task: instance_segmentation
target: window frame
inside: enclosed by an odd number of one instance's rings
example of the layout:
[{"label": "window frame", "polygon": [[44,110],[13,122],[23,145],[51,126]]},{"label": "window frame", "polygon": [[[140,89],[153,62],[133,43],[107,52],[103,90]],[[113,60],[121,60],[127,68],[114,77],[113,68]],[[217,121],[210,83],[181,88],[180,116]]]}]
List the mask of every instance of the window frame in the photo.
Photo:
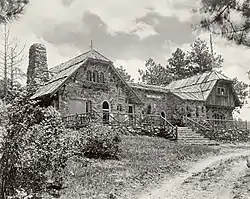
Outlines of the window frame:
[{"label": "window frame", "polygon": [[218,86],[216,89],[216,95],[219,96],[226,96],[224,97],[228,96],[227,89],[223,86]]},{"label": "window frame", "polygon": [[91,70],[87,70],[87,78],[86,76],[87,81],[92,81],[92,74]]}]

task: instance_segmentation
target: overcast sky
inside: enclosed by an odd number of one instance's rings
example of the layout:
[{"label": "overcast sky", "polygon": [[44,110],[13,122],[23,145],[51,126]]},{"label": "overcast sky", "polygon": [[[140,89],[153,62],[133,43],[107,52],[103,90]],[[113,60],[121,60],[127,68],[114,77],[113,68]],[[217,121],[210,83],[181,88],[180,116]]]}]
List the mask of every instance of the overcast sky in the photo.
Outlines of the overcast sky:
[{"label": "overcast sky", "polygon": [[[197,0],[89,0],[31,0],[24,15],[17,21],[11,24],[12,32],[14,35],[18,36],[21,41],[27,45],[27,52],[30,45],[36,42],[43,43],[47,49],[49,67],[56,65],[90,49],[90,40],[93,40],[93,47],[114,62],[116,66],[123,65],[133,77],[137,79],[138,73],[138,69],[144,67],[145,60],[151,57],[161,64],[165,65],[172,52],[178,47],[188,50],[191,43],[198,37],[209,41],[209,34],[205,33],[197,33],[192,30],[191,25],[198,21],[199,17],[192,14],[192,9],[196,7]],[[214,37],[214,51],[222,55],[224,59],[223,71],[230,77],[237,77],[242,80],[247,81],[247,73],[250,63],[250,49],[242,46],[238,46],[221,38]],[[25,72],[27,68],[27,59],[22,67]]]}]

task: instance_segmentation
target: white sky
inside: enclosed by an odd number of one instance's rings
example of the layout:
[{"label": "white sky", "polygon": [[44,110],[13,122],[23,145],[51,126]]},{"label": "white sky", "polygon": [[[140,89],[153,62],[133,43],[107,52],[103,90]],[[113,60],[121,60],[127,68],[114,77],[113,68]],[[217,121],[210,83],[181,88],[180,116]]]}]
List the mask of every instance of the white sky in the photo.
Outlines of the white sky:
[{"label": "white sky", "polygon": [[[26,53],[28,53],[29,46],[36,42],[43,43],[47,49],[49,67],[59,64],[89,49],[90,40],[93,39],[94,48],[98,50],[107,57],[114,61],[116,66],[123,65],[132,76],[137,79],[139,69],[144,67],[145,60],[151,57],[162,64],[165,65],[169,56],[178,47],[189,50],[189,46],[199,35],[202,39],[209,40],[209,35],[205,33],[198,34],[193,32],[190,25],[197,20],[197,17],[192,15],[191,10],[197,6],[197,0],[156,0],[137,0],[93,0],[89,1],[81,0],[31,0],[24,15],[17,21],[10,25],[14,36],[18,36],[21,41],[27,45]],[[223,71],[230,77],[237,77],[242,80],[248,81],[246,72],[249,70],[250,58],[250,49],[246,47],[238,46],[221,38],[214,37],[214,51],[222,55],[224,59]],[[26,71],[28,63],[26,60],[21,68]]]}]

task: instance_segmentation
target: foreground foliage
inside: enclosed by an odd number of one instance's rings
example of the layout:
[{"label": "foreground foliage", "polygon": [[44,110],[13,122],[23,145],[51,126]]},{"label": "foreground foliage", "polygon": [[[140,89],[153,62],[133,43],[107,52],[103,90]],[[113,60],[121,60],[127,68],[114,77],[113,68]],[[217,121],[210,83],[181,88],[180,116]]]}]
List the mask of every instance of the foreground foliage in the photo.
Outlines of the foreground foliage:
[{"label": "foreground foliage", "polygon": [[23,14],[25,8],[29,2],[29,0],[1,0],[0,3],[0,10],[1,8],[0,17],[0,24],[2,23],[6,23],[12,21],[10,20],[16,19],[22,14]]},{"label": "foreground foliage", "polygon": [[222,36],[226,38],[230,41],[233,41],[240,45],[244,45],[249,46],[250,44],[249,40],[250,22],[250,4],[249,0],[201,0],[200,12],[202,15],[200,23],[197,28],[201,28]]},{"label": "foreground foliage", "polygon": [[[21,192],[27,195],[31,195],[45,190],[48,180],[54,181],[52,183],[57,183],[60,188],[61,184],[60,174],[65,165],[68,155],[67,150],[67,146],[60,136],[64,130],[62,122],[56,111],[52,108],[42,108],[34,101],[29,101],[29,96],[25,94],[14,100],[12,105],[8,108],[7,117],[6,131],[3,136],[3,141],[1,149],[2,155],[0,162],[0,180],[1,186],[0,193],[1,193],[0,197],[4,199],[8,196],[14,196]],[[49,172],[54,175],[48,175]]]},{"label": "foreground foliage", "polygon": [[203,146],[182,145],[162,138],[142,136],[126,136],[122,135],[121,138],[119,161],[115,160],[107,160],[73,157],[69,160],[65,172],[65,185],[67,188],[62,191],[61,197],[62,199],[81,198],[92,199],[96,198],[100,199],[113,198],[137,198],[137,194],[149,186],[154,186],[170,175],[185,171],[184,163],[187,161],[195,161],[204,156],[215,153],[215,149]]},{"label": "foreground foliage", "polygon": [[250,130],[248,129],[239,129],[233,128],[231,129],[226,130],[222,129],[218,129],[213,131],[198,130],[197,134],[198,132],[206,137],[216,141],[228,143],[233,142],[249,142],[250,140]]},{"label": "foreground foliage", "polygon": [[66,141],[71,154],[77,156],[98,159],[98,158],[103,159],[117,159],[119,154],[119,147],[121,140],[120,136],[118,132],[106,126],[102,125],[93,124],[93,125],[83,128],[77,131],[73,131],[65,132],[65,133],[64,137]]}]

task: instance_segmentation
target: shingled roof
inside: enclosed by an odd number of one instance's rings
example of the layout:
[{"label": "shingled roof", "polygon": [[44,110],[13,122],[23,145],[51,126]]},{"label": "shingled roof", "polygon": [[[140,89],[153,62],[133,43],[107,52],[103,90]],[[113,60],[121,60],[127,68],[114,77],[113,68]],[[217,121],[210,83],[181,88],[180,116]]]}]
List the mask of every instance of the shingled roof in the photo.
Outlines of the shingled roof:
[{"label": "shingled roof", "polygon": [[115,71],[118,76],[127,87],[139,103],[141,103],[140,99],[132,89],[120,75],[118,71],[115,68],[112,61],[111,61],[107,58],[97,51],[93,49],[91,49],[91,50],[84,53],[65,62],[50,69],[50,73],[52,74],[52,78],[42,86],[38,89],[38,90],[31,98],[31,99],[35,99],[40,98],[44,96],[52,95],[58,91],[65,83],[82,65],[88,61],[86,60],[93,60],[103,62],[109,64],[110,67]]},{"label": "shingled roof", "polygon": [[160,86],[152,85],[144,84],[140,83],[128,82],[129,86],[130,86],[135,89],[139,89],[144,90],[152,91],[164,93],[168,93],[170,91],[164,87]]},{"label": "shingled roof", "polygon": [[169,89],[171,93],[181,98],[182,99],[187,100],[206,101],[211,92],[218,80],[223,80],[227,81],[232,82],[232,80],[219,72],[215,71],[211,71],[209,72],[205,72],[205,73],[188,78],[180,80],[174,81],[168,85],[167,84],[166,89]]}]

